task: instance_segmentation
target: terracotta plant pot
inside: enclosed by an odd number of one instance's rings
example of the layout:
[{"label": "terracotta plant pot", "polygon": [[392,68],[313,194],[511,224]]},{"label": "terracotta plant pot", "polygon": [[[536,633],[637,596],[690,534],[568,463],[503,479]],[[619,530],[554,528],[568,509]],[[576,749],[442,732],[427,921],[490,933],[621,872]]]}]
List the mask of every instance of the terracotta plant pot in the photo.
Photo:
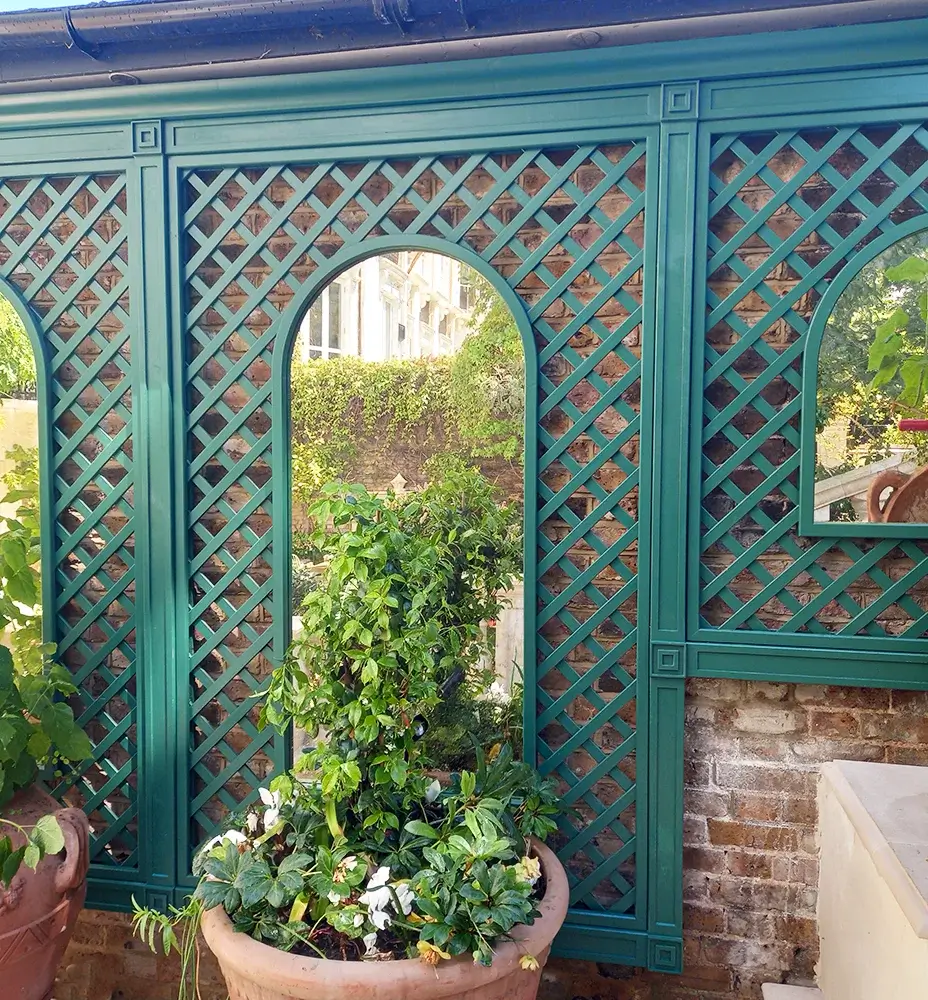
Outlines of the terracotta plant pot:
[{"label": "terracotta plant pot", "polygon": [[[928,467],[924,467],[908,475],[892,469],[876,475],[869,486],[867,504],[869,521],[879,523],[928,523]],[[887,500],[881,506],[881,494],[888,489],[892,490]]]},{"label": "terracotta plant pot", "polygon": [[475,964],[467,955],[431,967],[418,959],[382,962],[332,961],[284,953],[236,931],[221,906],[204,913],[202,928],[207,943],[219,961],[232,1000],[535,1000],[539,986],[542,969],[532,972],[521,969],[519,962],[522,955],[531,954],[544,966],[552,943],[567,914],[569,889],[564,869],[551,851],[539,844],[536,848],[548,884],[540,907],[541,915],[533,925],[515,928],[512,941],[501,942],[496,948],[493,964],[488,968]]},{"label": "terracotta plant pot", "polygon": [[[40,863],[36,872],[22,865],[9,889],[0,888],[0,993],[4,1000],[49,1000],[59,964],[70,939],[86,894],[86,876],[89,864],[89,825],[85,813],[75,808],[60,809],[59,804],[42,790],[34,786],[17,793],[0,814],[28,830],[44,815],[55,813],[66,837],[64,856],[48,856]],[[24,841],[22,835],[12,827],[3,827],[0,836],[9,834],[16,847]]]}]

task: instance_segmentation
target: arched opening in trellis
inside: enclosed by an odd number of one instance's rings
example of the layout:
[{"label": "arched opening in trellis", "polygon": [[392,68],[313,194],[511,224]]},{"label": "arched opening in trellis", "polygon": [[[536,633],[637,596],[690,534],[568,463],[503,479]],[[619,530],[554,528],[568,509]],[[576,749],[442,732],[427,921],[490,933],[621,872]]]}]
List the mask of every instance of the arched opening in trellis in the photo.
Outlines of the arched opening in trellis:
[{"label": "arched opening in trellis", "polygon": [[[406,249],[367,257],[342,271],[320,291],[298,324],[290,369],[291,595],[293,634],[302,632],[301,612],[308,593],[318,587],[328,565],[313,531],[328,529],[313,512],[320,499],[336,488],[367,490],[406,518],[423,504],[430,513],[413,530],[414,536],[434,532],[450,542],[442,557],[451,571],[501,583],[485,594],[491,616],[472,623],[478,632],[446,679],[445,696],[423,731],[422,748],[439,772],[473,766],[475,745],[487,751],[504,742],[522,752],[524,646],[523,547],[525,391],[525,359],[519,325],[492,283],[476,270],[443,253]],[[294,734],[294,753],[299,754],[306,734]],[[456,619],[452,597],[447,608],[452,618]]]}]

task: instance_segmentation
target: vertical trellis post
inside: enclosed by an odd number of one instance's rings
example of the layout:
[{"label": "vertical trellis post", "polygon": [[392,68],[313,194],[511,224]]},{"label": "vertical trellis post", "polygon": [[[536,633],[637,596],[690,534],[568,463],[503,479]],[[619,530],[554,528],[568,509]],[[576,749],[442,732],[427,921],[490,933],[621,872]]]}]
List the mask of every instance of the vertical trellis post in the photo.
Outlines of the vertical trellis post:
[{"label": "vertical trellis post", "polygon": [[137,653],[139,660],[138,698],[142,706],[139,739],[139,795],[147,832],[141,842],[140,869],[147,884],[144,895],[148,904],[164,908],[173,898],[178,872],[176,825],[176,761],[185,744],[179,741],[178,718],[175,701],[176,663],[173,653],[173,547],[169,541],[175,534],[175,512],[172,501],[172,432],[175,409],[169,345],[171,291],[169,266],[171,232],[162,122],[151,120],[132,123],[133,162],[128,173],[134,290],[139,317],[133,354],[137,371],[134,419],[137,430],[135,448],[137,539],[139,553],[137,582],[138,608]]},{"label": "vertical trellis post", "polygon": [[655,339],[655,444],[653,503],[651,510],[653,552],[651,576],[651,628],[649,658],[649,810],[649,968],[662,971],[681,971],[682,891],[679,875],[682,865],[683,723],[685,681],[686,492],[688,409],[696,155],[695,151],[699,94],[697,83],[665,84],[662,97],[660,204],[661,212],[656,280],[659,291]]}]

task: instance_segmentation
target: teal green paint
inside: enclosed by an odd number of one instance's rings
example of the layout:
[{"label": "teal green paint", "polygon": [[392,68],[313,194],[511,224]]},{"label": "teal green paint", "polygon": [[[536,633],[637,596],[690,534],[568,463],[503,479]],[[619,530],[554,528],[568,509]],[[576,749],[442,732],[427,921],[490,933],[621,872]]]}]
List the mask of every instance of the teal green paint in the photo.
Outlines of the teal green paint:
[{"label": "teal green paint", "polygon": [[140,667],[136,693],[142,706],[139,738],[138,793],[146,815],[163,817],[140,842],[140,871],[151,882],[173,888],[177,878],[177,820],[174,808],[175,760],[182,750],[177,725],[172,609],[177,602],[172,588],[164,586],[173,579],[172,547],[156,541],[173,536],[176,512],[171,502],[172,463],[171,459],[172,403],[169,341],[167,320],[172,294],[168,265],[170,232],[164,159],[156,148],[138,157],[129,169],[130,202],[137,210],[130,215],[130,257],[140,316],[132,353],[136,372],[133,414],[137,487],[135,495],[136,544],[149,558],[142,560],[137,582],[138,619],[148,627],[136,629],[136,653]]},{"label": "teal green paint", "polygon": [[690,674],[697,677],[722,677],[791,683],[872,687],[911,690],[928,690],[928,670],[924,653],[900,653],[876,655],[857,654],[837,648],[794,647],[790,648],[770,648],[759,652],[757,645],[706,642],[688,643],[686,647]]},{"label": "teal green paint", "polygon": [[[244,751],[227,753],[228,771],[213,777],[203,749],[192,746],[191,724],[223,687],[205,675],[190,631],[222,587],[201,579],[201,594],[188,596],[207,554],[226,544],[229,528],[209,539],[195,534],[197,515],[238,478],[243,467],[230,458],[216,483],[200,481],[205,459],[191,453],[204,405],[193,399],[199,372],[194,356],[197,308],[185,286],[190,213],[183,184],[191,172],[294,163],[319,165],[456,154],[479,159],[494,152],[635,140],[647,153],[641,318],[644,332],[640,370],[642,401],[634,432],[639,436],[638,576],[607,601],[589,594],[593,572],[578,569],[541,531],[541,517],[556,514],[582,485],[602,504],[618,500],[590,481],[564,442],[539,429],[538,418],[556,405],[574,406],[545,368],[564,358],[602,397],[585,413],[575,406],[570,417],[589,429],[621,401],[621,391],[601,380],[568,342],[536,350],[528,328],[545,322],[450,225],[444,237],[358,232],[304,284],[268,330],[225,374],[225,387],[235,387],[249,363],[272,358],[270,395],[256,393],[240,421],[268,405],[272,435],[255,446],[272,455],[273,489],[255,490],[245,509],[254,510],[273,494],[273,534],[263,549],[277,579],[269,637],[250,636],[257,652],[279,660],[289,638],[289,555],[288,368],[293,332],[308,303],[336,273],[367,255],[399,249],[430,249],[457,257],[492,279],[516,316],[527,348],[526,573],[527,751],[567,778],[566,799],[583,800],[597,779],[570,775],[565,763],[587,738],[578,726],[562,747],[545,746],[542,731],[593,676],[616,670],[631,643],[598,648],[589,673],[576,672],[541,634],[553,615],[570,620],[574,646],[589,642],[580,616],[539,582],[554,567],[570,576],[570,598],[587,599],[597,622],[617,621],[623,600],[638,590],[636,675],[613,700],[591,692],[600,722],[614,724],[622,745],[595,757],[595,775],[607,775],[618,757],[634,749],[638,780],[618,798],[638,811],[634,837],[607,808],[583,831],[567,834],[579,852],[609,829],[628,839],[621,858],[590,855],[594,866],[634,862],[635,877],[618,912],[573,906],[556,954],[677,972],[681,965],[683,690],[685,676],[928,689],[928,641],[875,633],[867,622],[836,634],[814,631],[815,616],[831,600],[843,601],[846,578],[819,581],[823,591],[792,611],[809,631],[762,631],[755,612],[779,588],[774,574],[761,579],[761,597],[739,605],[729,628],[709,628],[698,615],[706,596],[726,598],[727,582],[700,571],[703,542],[723,540],[736,519],[709,523],[700,504],[704,477],[722,483],[752,447],[734,442],[733,461],[720,471],[702,467],[703,433],[724,432],[733,415],[732,403],[706,410],[703,390],[724,366],[704,345],[710,208],[719,194],[709,167],[719,146],[749,132],[922,122],[927,118],[924,21],[385,69],[8,97],[0,114],[0,161],[4,177],[44,177],[107,172],[124,173],[128,194],[135,506],[138,693],[136,778],[141,838],[123,864],[114,864],[100,848],[90,884],[93,904],[125,909],[130,893],[152,904],[180,900],[192,884],[188,865],[211,795],[224,796],[224,779],[240,769],[254,799],[261,776],[249,769],[257,746],[280,768],[288,757],[287,741],[256,732],[244,713],[230,704],[210,738],[238,724],[251,742]],[[70,444],[54,425],[68,402],[48,376],[68,353],[0,264],[0,286],[24,318],[39,359],[43,507],[50,512],[67,508],[73,494],[56,472]],[[928,213],[880,236],[830,281],[808,280],[823,296],[803,342],[783,352],[778,371],[789,374],[804,350],[803,397],[768,422],[789,437],[793,418],[802,418],[802,458],[768,476],[786,478],[809,461],[810,372],[829,308],[852,273],[887,242],[926,225]],[[831,536],[789,556],[803,566],[838,542],[855,565],[875,573],[893,541],[856,545],[862,526],[827,533],[796,515],[797,531]],[[569,694],[552,699],[534,683],[563,659]],[[59,610],[74,586],[46,570],[44,603]],[[575,487],[553,490],[539,481],[553,462],[564,461]],[[79,642],[81,626],[48,614],[49,638]],[[618,558],[622,552],[587,534],[593,562]],[[42,530],[48,551],[69,550],[49,516]],[[581,540],[593,522],[568,510],[568,531]],[[637,729],[621,730],[619,711],[636,700]],[[96,652],[103,661],[124,642],[118,634]],[[761,548],[738,555],[738,570],[751,568]],[[527,197],[517,214],[545,211],[537,198]],[[128,722],[107,739],[129,747]],[[613,352],[622,350],[618,332],[602,330]],[[526,249],[520,272],[543,265]],[[925,538],[918,529],[902,528],[899,541]],[[501,249],[516,236],[512,226],[497,237]],[[884,603],[896,594],[891,581],[880,584]],[[578,878],[572,889],[581,898],[592,888]],[[105,788],[117,788],[123,771],[106,777]],[[252,597],[254,607],[271,594],[268,586]],[[274,277],[287,277],[288,263],[277,262]],[[581,323],[585,304],[568,306]],[[595,440],[600,450],[626,441]]]},{"label": "teal green paint", "polygon": [[[683,931],[682,890],[677,873],[682,870],[683,711],[685,667],[683,643],[686,625],[687,461],[688,414],[690,389],[691,311],[695,212],[696,120],[701,92],[697,83],[664,87],[660,150],[660,209],[657,270],[658,309],[654,340],[656,356],[654,392],[655,429],[654,446],[652,526],[650,642],[646,648],[648,684],[647,801],[648,829],[648,933],[679,941]],[[647,967],[678,972],[683,963],[681,947],[650,944]]]}]

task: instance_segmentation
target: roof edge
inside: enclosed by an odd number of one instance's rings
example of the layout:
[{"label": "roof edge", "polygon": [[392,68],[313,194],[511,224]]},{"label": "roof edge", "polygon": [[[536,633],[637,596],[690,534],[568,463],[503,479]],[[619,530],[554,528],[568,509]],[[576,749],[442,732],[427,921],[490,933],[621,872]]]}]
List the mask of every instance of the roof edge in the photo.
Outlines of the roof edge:
[{"label": "roof edge", "polygon": [[[632,45],[904,20],[928,16],[928,0],[851,0],[842,3],[824,2],[808,6],[703,15],[618,24],[600,24],[587,27],[471,37],[266,57],[194,60],[188,63],[92,70],[88,68],[69,74],[0,82],[0,93],[8,94],[78,90],[106,87],[228,79],[432,63]],[[116,5],[124,11],[129,5]]]}]

